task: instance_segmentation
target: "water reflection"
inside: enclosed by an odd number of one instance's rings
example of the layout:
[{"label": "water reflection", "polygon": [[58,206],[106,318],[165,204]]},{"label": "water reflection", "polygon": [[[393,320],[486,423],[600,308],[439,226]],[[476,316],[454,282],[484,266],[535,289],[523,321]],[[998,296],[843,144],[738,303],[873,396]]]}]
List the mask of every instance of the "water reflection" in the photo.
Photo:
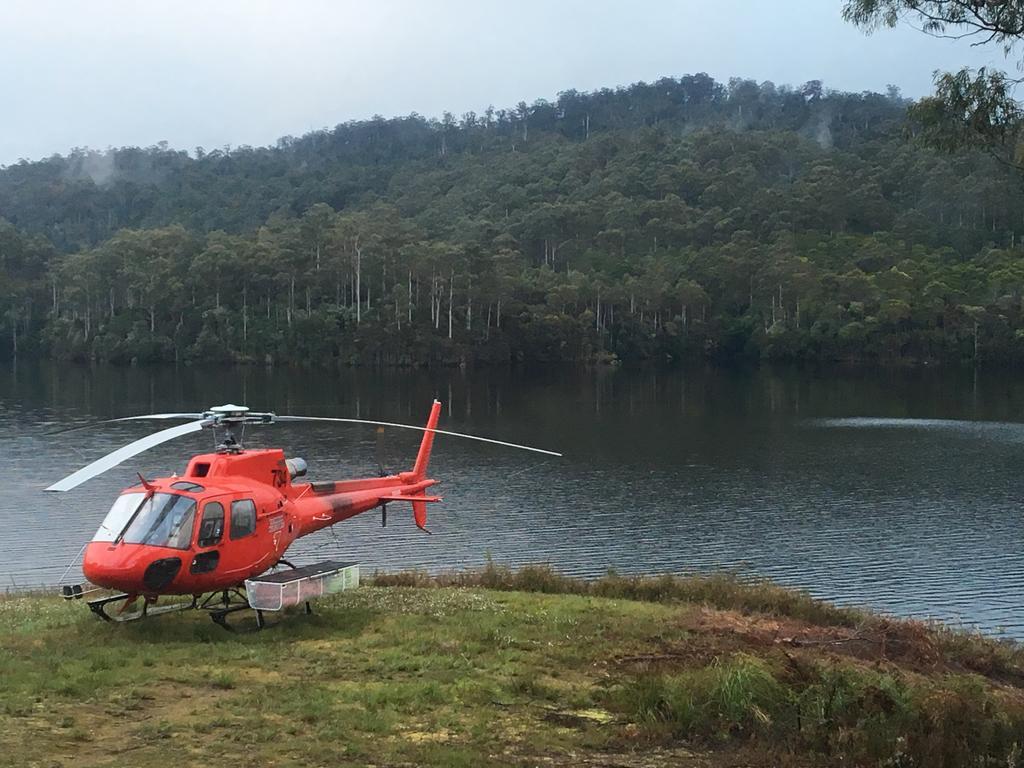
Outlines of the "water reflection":
[{"label": "water reflection", "polygon": [[[934,616],[1024,636],[1020,599],[1024,543],[1018,520],[1021,409],[1024,387],[1010,376],[953,371],[829,372],[797,370],[743,372],[702,369],[661,373],[650,371],[301,371],[277,369],[156,369],[25,365],[0,371],[0,445],[13,481],[0,507],[0,586],[52,584],[96,527],[117,491],[141,471],[148,475],[182,470],[188,454],[211,448],[208,432],[158,447],[61,498],[40,492],[47,484],[107,451],[146,433],[147,424],[110,424],[54,438],[45,435],[53,427],[138,413],[199,410],[223,402],[242,402],[258,410],[422,423],[433,396],[445,402],[444,427],[564,451],[566,459],[554,460],[496,447],[438,438],[433,467],[446,501],[430,509],[432,538],[395,513],[384,530],[372,512],[299,544],[298,560],[320,555],[360,559],[368,568],[447,568],[481,564],[488,554],[508,564],[548,561],[569,574],[597,575],[612,567],[625,572],[683,572],[724,567],[770,577],[840,602],[864,603],[896,613]],[[374,430],[317,424],[250,428],[248,445],[279,445],[308,460],[313,479],[376,473]],[[387,433],[385,464],[391,471],[411,465],[418,437],[395,430]]]}]

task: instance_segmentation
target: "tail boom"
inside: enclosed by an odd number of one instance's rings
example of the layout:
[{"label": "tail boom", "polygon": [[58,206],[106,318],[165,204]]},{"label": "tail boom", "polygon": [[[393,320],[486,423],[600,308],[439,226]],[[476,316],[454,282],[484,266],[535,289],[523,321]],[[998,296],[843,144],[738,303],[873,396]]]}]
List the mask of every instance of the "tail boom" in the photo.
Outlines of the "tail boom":
[{"label": "tail boom", "polygon": [[441,402],[434,400],[413,468],[395,475],[377,478],[365,478],[304,486],[293,500],[301,510],[300,535],[305,535],[391,502],[411,502],[416,526],[427,532],[427,504],[440,501],[441,497],[427,495],[426,490],[439,482],[426,477],[441,409]]}]

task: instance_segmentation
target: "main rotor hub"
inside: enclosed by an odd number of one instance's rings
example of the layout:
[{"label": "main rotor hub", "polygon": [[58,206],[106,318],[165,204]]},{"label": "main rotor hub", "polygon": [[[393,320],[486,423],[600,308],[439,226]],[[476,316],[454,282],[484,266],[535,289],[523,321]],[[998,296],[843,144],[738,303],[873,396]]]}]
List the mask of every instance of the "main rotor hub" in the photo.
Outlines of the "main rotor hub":
[{"label": "main rotor hub", "polygon": [[269,424],[275,420],[276,416],[273,412],[264,413],[252,412],[248,407],[231,404],[227,404],[219,406],[211,407],[202,414],[203,418],[212,422],[212,426],[229,426],[233,424],[243,424],[250,423]]},{"label": "main rotor hub", "polygon": [[244,431],[244,425],[251,423],[264,424],[272,423],[276,418],[274,413],[252,413],[248,407],[231,404],[210,407],[203,415],[211,427],[215,430],[219,428],[224,430],[224,438],[217,448],[218,452],[225,452],[236,453],[242,451],[241,434],[236,435],[235,429],[239,427]]},{"label": "main rotor hub", "polygon": [[223,416],[243,416],[251,411],[248,407],[231,404],[227,404],[219,406],[211,407],[208,412],[213,414],[217,414]]}]

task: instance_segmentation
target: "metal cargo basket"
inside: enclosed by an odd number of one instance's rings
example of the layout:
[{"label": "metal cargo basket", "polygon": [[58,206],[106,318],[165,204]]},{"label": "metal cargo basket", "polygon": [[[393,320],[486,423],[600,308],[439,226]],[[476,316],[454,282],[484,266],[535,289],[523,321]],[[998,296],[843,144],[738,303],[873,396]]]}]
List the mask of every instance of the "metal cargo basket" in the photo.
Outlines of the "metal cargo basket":
[{"label": "metal cargo basket", "polygon": [[319,597],[359,587],[359,562],[349,562],[327,561],[311,565],[257,577],[245,581],[246,593],[250,606],[259,611],[279,611],[287,607],[298,605]]}]

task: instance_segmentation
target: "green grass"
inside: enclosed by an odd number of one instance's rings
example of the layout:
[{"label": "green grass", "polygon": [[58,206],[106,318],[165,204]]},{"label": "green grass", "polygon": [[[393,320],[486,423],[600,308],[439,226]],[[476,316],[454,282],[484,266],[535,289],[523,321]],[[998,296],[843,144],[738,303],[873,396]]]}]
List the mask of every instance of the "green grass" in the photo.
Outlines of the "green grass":
[{"label": "green grass", "polygon": [[746,583],[731,577],[650,580],[612,576],[591,583],[565,578],[544,567],[511,571],[492,565],[481,571],[429,579],[421,574],[377,575],[375,585],[319,601],[313,616],[293,615],[260,634],[230,634],[196,613],[164,616],[130,625],[104,625],[78,603],[36,596],[0,598],[0,766],[230,766],[459,765],[715,764],[719,759],[749,765],[880,765],[892,766],[1017,765],[1024,736],[1024,691],[1018,686],[1019,648],[914,622],[899,622],[827,605],[767,583]]},{"label": "green grass", "polygon": [[859,609],[838,607],[815,599],[803,591],[784,588],[766,580],[740,578],[730,572],[684,577],[665,576],[659,577],[625,576],[612,572],[597,580],[578,579],[565,576],[547,566],[527,566],[516,570],[489,562],[483,569],[433,575],[416,571],[375,574],[374,583],[381,586],[437,587],[442,586],[469,587],[508,591],[539,592],[549,594],[577,594],[648,602],[709,604],[719,608],[782,615],[828,625],[853,626],[866,620],[869,615]]}]

